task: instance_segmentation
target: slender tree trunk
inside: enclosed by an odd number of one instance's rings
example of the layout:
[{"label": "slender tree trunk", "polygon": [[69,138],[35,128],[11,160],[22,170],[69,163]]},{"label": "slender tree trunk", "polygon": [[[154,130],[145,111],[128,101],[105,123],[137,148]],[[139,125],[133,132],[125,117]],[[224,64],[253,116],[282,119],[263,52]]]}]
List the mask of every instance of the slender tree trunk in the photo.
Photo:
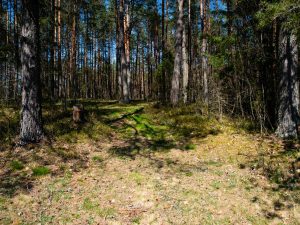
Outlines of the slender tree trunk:
[{"label": "slender tree trunk", "polygon": [[208,50],[208,44],[207,35],[208,27],[207,8],[209,3],[208,0],[200,0],[200,10],[202,34],[202,38],[201,55],[202,61],[201,59],[202,64],[203,80],[203,81],[204,101],[207,106],[209,101],[208,98],[208,60],[207,56]]},{"label": "slender tree trunk", "polygon": [[191,0],[188,0],[188,81],[187,100],[185,101],[191,102],[192,96],[192,86],[193,80],[192,67],[192,53],[194,49],[192,51],[192,28],[191,11]]},{"label": "slender tree trunk", "polygon": [[286,138],[294,138],[298,137],[299,113],[299,90],[298,73],[297,75],[298,67],[298,48],[297,43],[296,36],[283,28],[282,28],[280,36],[280,44],[279,48],[280,56],[281,69],[280,84],[279,88],[280,92],[279,104],[278,119],[278,125],[276,133],[279,137]]},{"label": "slender tree trunk", "polygon": [[[3,5],[3,1],[1,0],[0,1],[0,45],[3,46],[5,45],[5,36],[6,30],[3,23],[4,19]],[[5,76],[3,69],[3,64],[1,61],[0,66],[1,66],[0,69],[0,82],[3,82],[4,78],[4,74]],[[4,87],[0,87],[0,95],[2,98],[2,94],[4,90]]]},{"label": "slender tree trunk", "polygon": [[17,0],[14,0],[14,39],[15,57],[15,74],[14,91],[14,97],[15,101],[18,95],[18,93],[19,87],[18,89],[19,83],[19,69],[20,65],[19,48],[19,40],[18,23],[18,19],[17,14],[18,16],[17,5]]},{"label": "slender tree trunk", "polygon": [[165,0],[162,0],[162,22],[161,26],[162,26],[161,30],[161,34],[162,40],[161,39],[162,47],[162,68],[161,81],[160,88],[161,86],[160,97],[160,101],[163,103],[165,103],[166,99],[166,82],[165,65],[164,59],[165,55]]},{"label": "slender tree trunk", "polygon": [[182,50],[182,67],[183,81],[182,85],[183,95],[183,102],[186,103],[187,103],[188,95],[188,88],[189,72],[188,59],[187,42],[187,37],[185,28],[183,29]]},{"label": "slender tree trunk", "polygon": [[39,35],[39,0],[22,0],[22,17],[23,15],[21,34],[21,60],[23,79],[22,98],[21,117],[20,140],[23,145],[29,142],[37,142],[43,137],[42,114],[41,99],[42,101],[41,92],[40,67],[40,57],[39,55],[40,51],[39,44],[40,46]]},{"label": "slender tree trunk", "polygon": [[116,82],[115,98],[120,99],[122,98],[121,79],[121,75],[120,71],[121,67],[120,54],[120,33],[119,35],[120,29],[120,17],[118,9],[118,0],[115,0],[115,15],[116,33]]},{"label": "slender tree trunk", "polygon": [[76,0],[75,3],[73,7],[72,18],[72,23],[71,34],[72,32],[71,39],[71,43],[69,68],[70,73],[69,78],[69,91],[68,96],[71,97],[71,96],[76,99],[78,97],[76,87],[77,87],[76,68]]},{"label": "slender tree trunk", "polygon": [[130,32],[131,34],[130,27],[130,19],[129,4],[129,0],[124,0],[124,8],[125,12],[124,23],[124,39],[125,50],[126,68],[127,88],[126,93],[128,93],[128,99],[124,99],[124,102],[128,103],[130,100],[130,93],[131,79],[131,75],[130,56]]},{"label": "slender tree trunk", "polygon": [[52,0],[51,3],[52,8],[50,26],[50,65],[50,69],[49,73],[50,77],[50,92],[51,100],[54,100],[55,96],[55,62],[55,39],[55,13],[55,0]]},{"label": "slender tree trunk", "polygon": [[179,103],[180,85],[181,64],[182,56],[182,45],[183,25],[183,6],[184,0],[178,0],[178,13],[179,13],[177,21],[176,40],[175,53],[174,68],[172,80],[171,94],[170,98],[171,102],[172,105],[176,105]]},{"label": "slender tree trunk", "polygon": [[57,72],[58,76],[59,92],[59,96],[62,97],[63,90],[64,84],[63,86],[62,68],[62,63],[61,56],[62,58],[61,49],[61,0],[57,0],[57,37],[57,53],[58,57],[57,62]]},{"label": "slender tree trunk", "polygon": [[125,38],[126,40],[125,33],[125,25],[124,10],[125,12],[124,5],[124,0],[120,0],[119,12],[120,20],[120,30],[119,34],[120,40],[121,60],[121,69],[122,73],[121,73],[122,93],[122,100],[124,103],[128,103],[130,101],[129,94],[129,87],[128,80],[129,80],[127,76],[128,76],[128,67],[127,69],[128,64],[126,54],[126,49]]}]

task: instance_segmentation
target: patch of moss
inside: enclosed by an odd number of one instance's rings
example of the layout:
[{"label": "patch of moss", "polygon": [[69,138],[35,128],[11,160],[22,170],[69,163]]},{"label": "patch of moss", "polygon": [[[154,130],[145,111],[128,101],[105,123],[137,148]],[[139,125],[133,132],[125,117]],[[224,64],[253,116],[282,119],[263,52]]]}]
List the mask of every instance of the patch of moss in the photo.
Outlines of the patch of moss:
[{"label": "patch of moss", "polygon": [[215,181],[211,183],[211,187],[213,187],[215,189],[220,189],[221,187],[221,182],[219,181]]},{"label": "patch of moss", "polygon": [[6,207],[6,201],[8,200],[4,199],[6,198],[0,197],[0,210],[4,210]]},{"label": "patch of moss", "polygon": [[134,224],[140,224],[141,219],[142,218],[138,216],[138,217],[133,218],[131,222]]},{"label": "patch of moss", "polygon": [[79,157],[78,153],[73,150],[62,148],[56,148],[52,150],[57,154],[57,155],[61,157],[65,160],[76,159],[80,158]]},{"label": "patch of moss", "polygon": [[99,204],[99,203],[94,202],[89,198],[85,198],[83,203],[82,207],[84,210],[93,212],[98,215],[105,218],[109,217],[113,217],[116,213],[116,210],[113,208],[101,208]]},{"label": "patch of moss", "polygon": [[137,183],[135,184],[141,185],[144,180],[144,177],[141,173],[137,172],[133,172],[129,174],[129,178],[135,181]]}]

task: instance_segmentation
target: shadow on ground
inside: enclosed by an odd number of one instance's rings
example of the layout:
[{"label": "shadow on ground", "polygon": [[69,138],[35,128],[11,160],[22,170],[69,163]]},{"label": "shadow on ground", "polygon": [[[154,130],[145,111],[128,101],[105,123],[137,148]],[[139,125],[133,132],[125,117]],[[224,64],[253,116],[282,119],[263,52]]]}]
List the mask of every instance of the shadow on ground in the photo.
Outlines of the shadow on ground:
[{"label": "shadow on ground", "polygon": [[[39,177],[47,175],[52,176],[59,175],[70,169],[75,172],[88,167],[88,160],[87,153],[83,153],[76,148],[76,144],[80,143],[91,142],[96,145],[99,142],[118,142],[107,151],[113,156],[134,158],[138,155],[142,155],[151,158],[151,154],[155,152],[166,152],[174,148],[184,151],[193,150],[195,147],[190,140],[195,137],[203,138],[210,134],[215,135],[221,131],[215,126],[212,121],[200,115],[194,114],[188,108],[178,109],[156,109],[148,104],[137,102],[128,105],[120,104],[116,102],[88,101],[79,102],[84,105],[85,111],[86,122],[81,124],[74,124],[72,121],[72,106],[75,102],[68,102],[68,107],[66,112],[60,104],[45,105],[43,111],[45,130],[50,141],[36,145],[29,145],[23,148],[16,148],[12,147],[3,149],[1,153],[0,178],[0,193],[8,196],[12,196],[22,191],[29,191],[33,186],[35,180]],[[8,127],[10,133],[17,134],[18,118],[16,113],[13,124]],[[0,139],[5,138],[4,133],[0,135]],[[167,164],[171,162],[162,162]]]}]

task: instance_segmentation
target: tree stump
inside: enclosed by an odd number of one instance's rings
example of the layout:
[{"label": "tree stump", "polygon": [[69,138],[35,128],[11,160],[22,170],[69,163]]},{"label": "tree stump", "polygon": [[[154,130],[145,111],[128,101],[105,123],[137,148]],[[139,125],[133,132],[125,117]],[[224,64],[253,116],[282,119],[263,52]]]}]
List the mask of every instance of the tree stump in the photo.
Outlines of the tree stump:
[{"label": "tree stump", "polygon": [[77,105],[73,106],[73,121],[76,123],[80,123],[84,122],[84,110],[83,105]]}]

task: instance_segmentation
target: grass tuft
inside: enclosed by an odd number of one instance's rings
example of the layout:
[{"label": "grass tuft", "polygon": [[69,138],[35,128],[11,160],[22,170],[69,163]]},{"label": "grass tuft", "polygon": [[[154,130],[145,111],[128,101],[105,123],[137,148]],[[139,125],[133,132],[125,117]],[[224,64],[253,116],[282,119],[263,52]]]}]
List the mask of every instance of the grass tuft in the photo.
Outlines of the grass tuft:
[{"label": "grass tuft", "polygon": [[192,144],[188,144],[184,146],[184,150],[195,150],[196,149],[196,145]]},{"label": "grass tuft", "polygon": [[22,170],[24,167],[23,163],[17,160],[15,160],[11,162],[10,165],[11,169],[15,171],[18,170]]},{"label": "grass tuft", "polygon": [[100,156],[94,156],[92,159],[93,161],[98,162],[100,163],[104,161],[104,159]]},{"label": "grass tuft", "polygon": [[36,167],[32,169],[33,175],[34,176],[43,176],[49,174],[51,172],[49,168],[42,166],[38,166],[40,167]]}]

